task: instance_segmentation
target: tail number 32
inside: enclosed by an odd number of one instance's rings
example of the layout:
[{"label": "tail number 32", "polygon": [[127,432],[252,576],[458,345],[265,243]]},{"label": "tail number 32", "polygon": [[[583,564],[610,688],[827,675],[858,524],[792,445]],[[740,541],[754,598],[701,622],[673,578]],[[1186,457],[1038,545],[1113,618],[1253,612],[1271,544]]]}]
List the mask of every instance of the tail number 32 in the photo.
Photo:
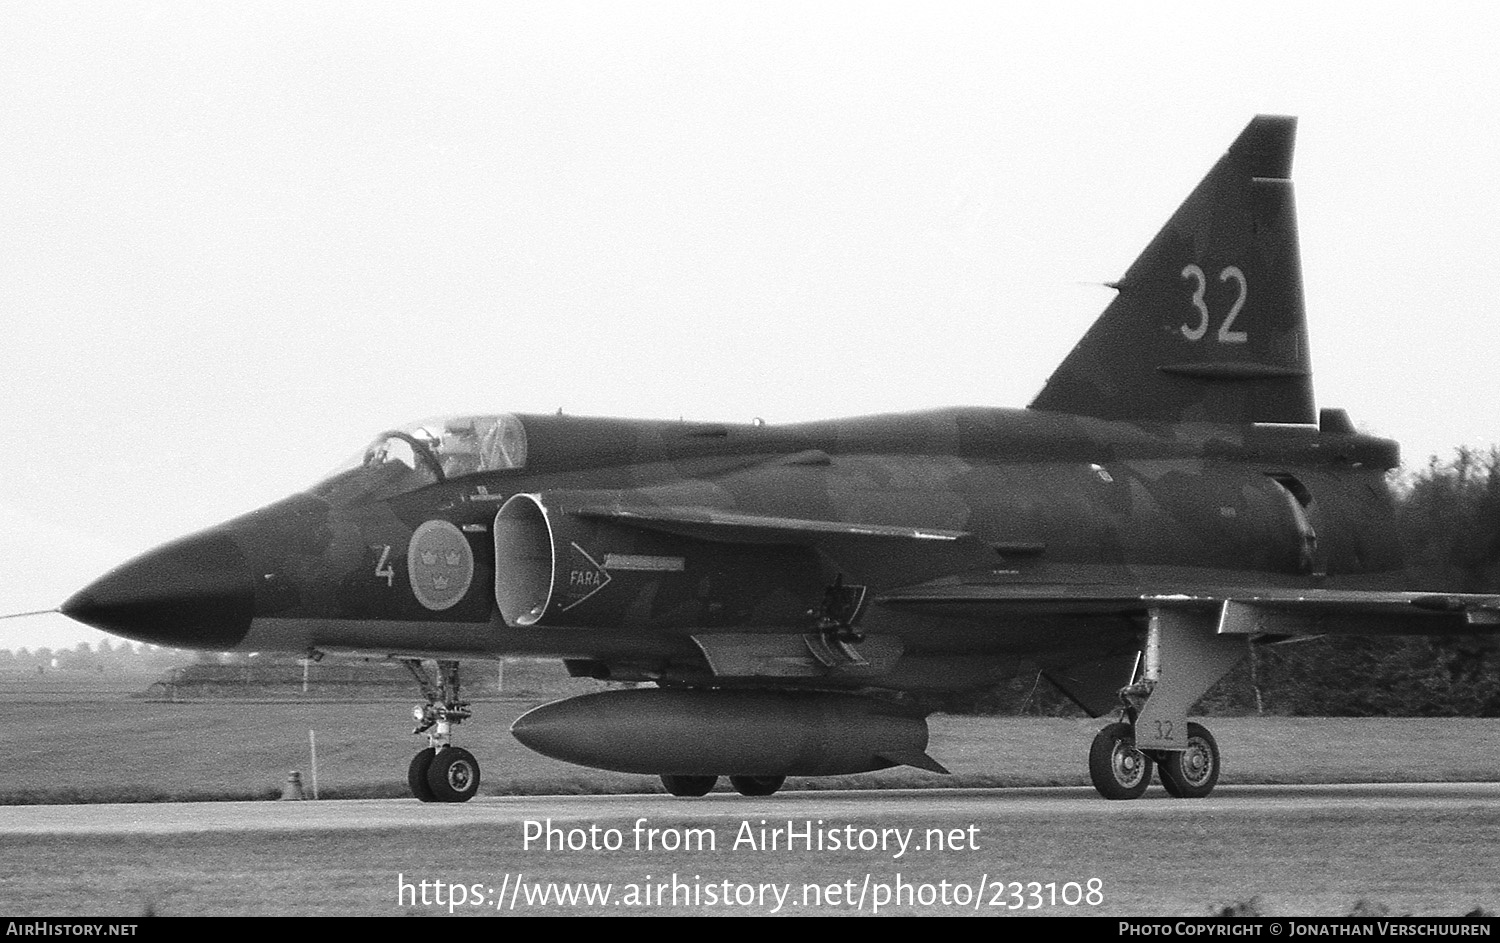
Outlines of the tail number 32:
[{"label": "tail number 32", "polygon": [[[1248,332],[1231,330],[1232,325],[1245,304],[1248,293],[1247,280],[1242,270],[1236,266],[1227,266],[1218,273],[1219,282],[1236,282],[1239,290],[1237,297],[1215,335],[1219,343],[1245,343],[1248,339]],[[1191,302],[1200,317],[1198,323],[1194,328],[1184,324],[1180,326],[1181,333],[1190,341],[1199,341],[1205,336],[1210,325],[1210,314],[1205,299],[1208,279],[1203,269],[1195,264],[1189,264],[1181,272],[1181,278],[1195,280],[1196,286]]]}]

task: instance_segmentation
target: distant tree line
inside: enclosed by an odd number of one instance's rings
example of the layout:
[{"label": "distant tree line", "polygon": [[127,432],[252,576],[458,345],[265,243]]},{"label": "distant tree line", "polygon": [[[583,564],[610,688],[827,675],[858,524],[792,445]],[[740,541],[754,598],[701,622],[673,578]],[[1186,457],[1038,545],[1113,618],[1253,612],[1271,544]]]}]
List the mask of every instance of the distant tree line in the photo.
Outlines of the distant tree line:
[{"label": "distant tree line", "polygon": [[193,660],[196,653],[106,638],[91,646],[86,642],[79,642],[74,647],[53,649],[48,647],[9,649],[0,649],[0,672],[46,673],[56,671],[106,673],[127,673],[154,674]]},{"label": "distant tree line", "polygon": [[155,676],[171,669],[193,665],[248,666],[267,664],[298,664],[299,655],[284,653],[263,655],[241,652],[224,653],[169,648],[105,637],[92,646],[86,642],[79,642],[73,648],[0,649],[0,672],[42,673],[55,672],[130,673]]}]

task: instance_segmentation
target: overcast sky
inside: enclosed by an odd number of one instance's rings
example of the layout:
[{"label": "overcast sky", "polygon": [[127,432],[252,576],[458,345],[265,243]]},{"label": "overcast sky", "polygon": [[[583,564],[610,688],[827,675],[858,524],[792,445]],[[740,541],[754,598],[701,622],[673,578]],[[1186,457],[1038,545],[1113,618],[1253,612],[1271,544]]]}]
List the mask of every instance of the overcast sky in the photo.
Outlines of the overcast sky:
[{"label": "overcast sky", "polygon": [[[324,4],[60,3],[31,0],[0,11],[0,390],[0,528],[0,612],[49,607],[123,557],[305,487],[383,428],[430,415],[476,410],[781,421],[958,405],[1024,406],[1110,298],[1107,289],[1254,113],[1300,116],[1295,171],[1318,405],[1348,407],[1362,429],[1402,440],[1409,462],[1500,439],[1495,288],[1500,232],[1500,87],[1495,4],[1182,3]],[[99,637],[56,616],[0,623],[0,648]]]}]

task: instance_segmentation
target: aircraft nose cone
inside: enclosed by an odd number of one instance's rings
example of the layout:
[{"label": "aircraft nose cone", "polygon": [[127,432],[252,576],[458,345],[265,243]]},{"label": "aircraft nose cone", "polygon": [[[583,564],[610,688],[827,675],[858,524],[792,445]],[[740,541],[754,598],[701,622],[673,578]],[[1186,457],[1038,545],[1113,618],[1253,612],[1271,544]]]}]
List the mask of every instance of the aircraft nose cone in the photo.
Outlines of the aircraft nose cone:
[{"label": "aircraft nose cone", "polygon": [[119,566],[65,601],[60,612],[91,627],[139,641],[172,647],[220,650],[232,648],[246,636],[254,613],[254,581],[244,555],[229,533],[220,530],[201,533],[170,543]]}]

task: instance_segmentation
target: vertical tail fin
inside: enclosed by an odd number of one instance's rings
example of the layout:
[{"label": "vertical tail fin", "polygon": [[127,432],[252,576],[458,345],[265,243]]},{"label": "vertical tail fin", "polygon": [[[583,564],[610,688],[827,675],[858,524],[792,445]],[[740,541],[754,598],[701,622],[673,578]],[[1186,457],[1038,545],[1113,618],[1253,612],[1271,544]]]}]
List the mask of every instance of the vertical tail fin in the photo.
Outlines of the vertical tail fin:
[{"label": "vertical tail fin", "polygon": [[1029,408],[1113,419],[1168,421],[1316,423],[1312,390],[1294,202],[1290,175],[1296,119],[1278,116],[1256,116],[1117,283],[1118,295],[1044,386]]}]

